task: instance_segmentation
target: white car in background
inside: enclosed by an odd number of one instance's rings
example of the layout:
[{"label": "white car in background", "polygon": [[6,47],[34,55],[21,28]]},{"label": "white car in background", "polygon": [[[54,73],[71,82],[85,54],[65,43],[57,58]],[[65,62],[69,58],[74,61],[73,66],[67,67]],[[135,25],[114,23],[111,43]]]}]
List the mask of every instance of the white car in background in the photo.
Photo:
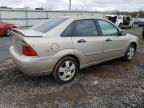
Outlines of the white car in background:
[{"label": "white car in background", "polygon": [[132,28],[133,26],[133,21],[131,17],[132,16],[126,15],[105,15],[105,18],[110,21],[114,23],[114,24],[120,28]]}]

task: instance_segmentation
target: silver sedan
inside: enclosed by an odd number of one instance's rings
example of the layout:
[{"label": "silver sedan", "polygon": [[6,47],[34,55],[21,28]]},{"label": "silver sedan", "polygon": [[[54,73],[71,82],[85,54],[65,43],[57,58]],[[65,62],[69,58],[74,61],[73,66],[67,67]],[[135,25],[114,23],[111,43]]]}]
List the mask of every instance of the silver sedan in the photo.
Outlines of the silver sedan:
[{"label": "silver sedan", "polygon": [[123,58],[128,61],[131,61],[134,57],[138,44],[138,37],[125,33],[122,31],[112,23],[108,21],[103,19],[99,19],[92,17],[60,17],[56,18],[49,19],[27,30],[17,29],[12,29],[12,35],[13,43],[10,48],[11,56],[14,62],[21,71],[27,74],[32,75],[53,75],[56,81],[60,83],[66,83],[72,81],[75,77],[77,73],[80,69],[100,63],[106,61],[117,58]]}]

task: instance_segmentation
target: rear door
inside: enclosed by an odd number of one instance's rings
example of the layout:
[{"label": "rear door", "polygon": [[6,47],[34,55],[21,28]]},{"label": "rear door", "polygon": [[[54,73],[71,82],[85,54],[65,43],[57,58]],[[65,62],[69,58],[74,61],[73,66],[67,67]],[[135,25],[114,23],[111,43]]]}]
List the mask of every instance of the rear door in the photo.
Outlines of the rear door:
[{"label": "rear door", "polygon": [[96,20],[98,24],[101,31],[103,40],[104,40],[103,42],[104,50],[103,48],[104,52],[103,55],[104,59],[108,59],[118,57],[123,55],[124,54],[125,42],[126,44],[125,36],[121,36],[117,35],[119,34],[118,28],[109,22],[108,22],[104,20]]},{"label": "rear door", "polygon": [[82,20],[78,20],[74,22],[74,28],[72,38],[74,49],[75,49],[77,54],[79,54],[84,61],[84,64],[89,64],[97,62],[102,59],[103,43],[102,37],[100,36],[99,35],[96,24],[94,20],[95,19],[84,19]]}]

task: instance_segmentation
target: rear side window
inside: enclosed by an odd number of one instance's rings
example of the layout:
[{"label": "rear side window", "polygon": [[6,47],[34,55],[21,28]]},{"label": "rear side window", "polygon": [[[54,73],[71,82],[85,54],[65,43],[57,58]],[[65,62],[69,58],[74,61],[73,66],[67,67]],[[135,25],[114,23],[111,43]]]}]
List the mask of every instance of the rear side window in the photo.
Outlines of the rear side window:
[{"label": "rear side window", "polygon": [[70,36],[72,36],[73,32],[73,23],[71,23],[64,31],[61,36],[65,37]]},{"label": "rear side window", "polygon": [[75,21],[74,26],[74,34],[72,35],[77,36],[98,36],[98,33],[95,22],[93,21],[95,20],[90,20],[92,19],[88,20],[90,19],[86,20],[81,20]]},{"label": "rear side window", "polygon": [[44,33],[45,33],[57,26],[67,20],[69,18],[52,18],[54,19],[49,19],[32,27],[31,29],[37,31]]},{"label": "rear side window", "polygon": [[117,36],[118,34],[118,29],[112,24],[106,21],[101,20],[97,20],[98,23],[102,32],[103,36]]}]

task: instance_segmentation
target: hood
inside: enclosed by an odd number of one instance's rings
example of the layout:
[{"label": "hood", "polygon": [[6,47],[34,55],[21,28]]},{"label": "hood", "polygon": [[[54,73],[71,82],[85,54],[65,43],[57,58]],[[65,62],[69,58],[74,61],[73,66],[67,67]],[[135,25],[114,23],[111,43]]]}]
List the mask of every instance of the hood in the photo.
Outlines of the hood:
[{"label": "hood", "polygon": [[133,39],[138,41],[140,39],[138,37],[128,33],[125,34],[127,34],[126,37],[130,39]]}]

